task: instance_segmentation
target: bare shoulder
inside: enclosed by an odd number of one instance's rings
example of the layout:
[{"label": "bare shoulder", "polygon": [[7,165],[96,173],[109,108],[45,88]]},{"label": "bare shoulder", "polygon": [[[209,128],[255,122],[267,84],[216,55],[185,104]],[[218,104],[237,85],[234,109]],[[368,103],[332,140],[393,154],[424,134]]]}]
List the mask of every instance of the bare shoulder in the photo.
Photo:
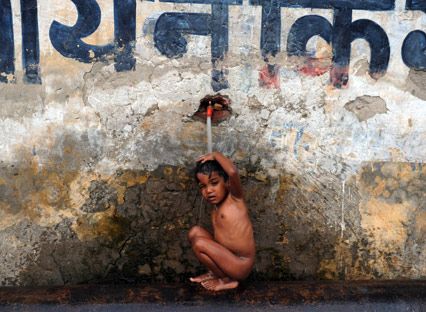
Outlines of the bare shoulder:
[{"label": "bare shoulder", "polygon": [[231,206],[242,210],[247,211],[247,206],[245,201],[244,198],[238,198],[234,196],[231,194],[230,193],[225,203],[227,206]]}]

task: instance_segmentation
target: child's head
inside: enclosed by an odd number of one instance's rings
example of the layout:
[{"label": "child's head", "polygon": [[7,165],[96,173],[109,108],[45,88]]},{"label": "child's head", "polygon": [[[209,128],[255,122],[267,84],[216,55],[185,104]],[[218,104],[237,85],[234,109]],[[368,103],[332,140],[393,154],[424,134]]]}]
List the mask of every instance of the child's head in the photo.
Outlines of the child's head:
[{"label": "child's head", "polygon": [[210,177],[213,172],[217,172],[217,174],[223,178],[225,182],[228,180],[228,176],[221,166],[220,165],[216,160],[210,160],[203,163],[199,162],[197,162],[195,170],[195,176],[197,180],[199,180],[198,179],[197,175],[200,173],[206,175]]},{"label": "child's head", "polygon": [[200,190],[203,197],[209,202],[216,205],[221,203],[225,199],[228,192],[228,187],[226,182],[228,181],[228,176],[218,162],[214,160],[210,160],[203,163],[198,162],[195,169],[195,175],[196,179],[199,184]]}]

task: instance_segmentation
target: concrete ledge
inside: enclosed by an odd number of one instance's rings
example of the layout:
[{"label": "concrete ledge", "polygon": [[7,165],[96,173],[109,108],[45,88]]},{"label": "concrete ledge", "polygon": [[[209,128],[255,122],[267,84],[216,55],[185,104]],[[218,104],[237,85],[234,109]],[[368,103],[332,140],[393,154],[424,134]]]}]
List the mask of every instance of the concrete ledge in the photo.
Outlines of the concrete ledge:
[{"label": "concrete ledge", "polygon": [[153,311],[168,310],[185,310],[202,307],[211,310],[222,308],[231,309],[257,309],[261,307],[273,309],[278,308],[297,308],[297,311],[330,311],[343,309],[351,311],[355,311],[361,307],[365,310],[388,311],[426,311],[426,281],[357,281],[355,282],[252,282],[241,285],[238,289],[226,292],[214,293],[209,292],[196,285],[188,283],[174,284],[102,285],[83,285],[58,287],[12,288],[8,287],[0,288],[0,310],[27,311],[46,311],[60,307],[66,311],[130,311],[137,307]]}]

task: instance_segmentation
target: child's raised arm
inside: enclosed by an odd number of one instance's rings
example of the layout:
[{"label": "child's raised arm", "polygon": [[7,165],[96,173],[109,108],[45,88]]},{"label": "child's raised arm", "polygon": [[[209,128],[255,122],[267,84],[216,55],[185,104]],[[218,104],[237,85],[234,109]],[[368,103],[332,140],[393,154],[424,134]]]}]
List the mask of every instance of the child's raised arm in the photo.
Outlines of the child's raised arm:
[{"label": "child's raised arm", "polygon": [[239,175],[236,167],[232,161],[221,153],[219,152],[212,152],[214,153],[207,154],[199,157],[197,162],[203,162],[210,160],[216,160],[221,166],[228,176],[229,180],[230,192],[232,196],[238,199],[243,199],[243,193]]}]

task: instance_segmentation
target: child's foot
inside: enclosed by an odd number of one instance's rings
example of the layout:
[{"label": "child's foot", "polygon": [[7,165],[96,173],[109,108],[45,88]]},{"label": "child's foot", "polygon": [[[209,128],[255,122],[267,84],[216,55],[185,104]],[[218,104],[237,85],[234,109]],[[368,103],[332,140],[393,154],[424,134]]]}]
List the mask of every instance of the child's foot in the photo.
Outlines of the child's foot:
[{"label": "child's foot", "polygon": [[190,280],[192,282],[198,283],[202,283],[202,282],[216,278],[216,276],[210,271],[206,273],[196,277],[191,277]]},{"label": "child's foot", "polygon": [[237,288],[239,284],[239,282],[235,280],[233,280],[229,278],[216,278],[212,279],[201,282],[201,285],[205,288],[211,291],[217,291],[231,289]]}]

